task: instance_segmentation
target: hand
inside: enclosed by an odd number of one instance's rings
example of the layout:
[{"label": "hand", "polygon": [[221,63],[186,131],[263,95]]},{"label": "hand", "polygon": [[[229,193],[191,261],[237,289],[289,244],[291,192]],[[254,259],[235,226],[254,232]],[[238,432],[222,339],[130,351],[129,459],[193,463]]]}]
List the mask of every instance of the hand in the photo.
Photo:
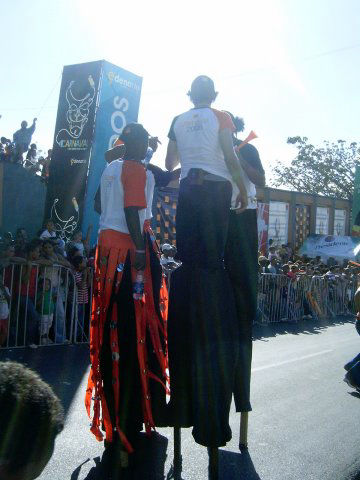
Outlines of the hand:
[{"label": "hand", "polygon": [[134,267],[137,271],[144,270],[145,270],[146,262],[146,257],[145,253],[140,253],[136,252],[135,255],[135,260]]},{"label": "hand", "polygon": [[236,214],[239,214],[245,211],[248,204],[248,201],[247,194],[244,194],[240,192],[236,198],[235,207]]},{"label": "hand", "polygon": [[34,124],[37,120],[37,118],[34,118],[33,121]]},{"label": "hand", "polygon": [[157,148],[158,148],[158,144],[161,144],[160,139],[159,141],[158,137],[150,137],[149,140],[149,147],[154,151],[152,152],[156,152]]}]

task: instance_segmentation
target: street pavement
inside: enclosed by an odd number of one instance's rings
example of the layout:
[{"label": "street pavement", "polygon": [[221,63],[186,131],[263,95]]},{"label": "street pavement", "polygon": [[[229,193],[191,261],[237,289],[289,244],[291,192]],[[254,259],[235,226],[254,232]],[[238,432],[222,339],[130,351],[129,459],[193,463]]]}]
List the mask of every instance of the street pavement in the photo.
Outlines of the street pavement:
[{"label": "street pavement", "polygon": [[[343,365],[360,351],[360,338],[357,334],[352,319],[338,318],[328,321],[309,320],[295,324],[277,324],[255,327],[252,387],[252,400],[253,410],[249,418],[249,450],[242,453],[238,450],[239,434],[239,415],[232,409],[231,420],[233,438],[219,453],[220,479],[233,480],[360,480],[360,396],[343,382],[344,373]],[[89,423],[84,406],[84,396],[89,365],[87,346],[41,347],[35,351],[27,349],[0,351],[0,360],[8,359],[20,361],[35,369],[52,386],[63,402],[66,412],[66,427],[57,439],[54,455],[41,476],[40,480],[106,480],[100,471],[103,446],[89,433]],[[152,439],[143,438],[131,479],[172,479],[173,443],[172,428],[158,430]],[[207,480],[207,449],[194,443],[190,429],[182,429],[183,480]]]}]

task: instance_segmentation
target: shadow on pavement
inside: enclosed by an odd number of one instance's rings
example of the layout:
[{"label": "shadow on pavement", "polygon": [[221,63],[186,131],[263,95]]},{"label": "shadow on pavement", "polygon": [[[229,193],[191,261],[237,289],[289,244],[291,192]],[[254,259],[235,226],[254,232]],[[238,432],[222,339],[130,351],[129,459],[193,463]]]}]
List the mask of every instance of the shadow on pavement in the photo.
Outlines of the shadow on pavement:
[{"label": "shadow on pavement", "polygon": [[219,450],[219,474],[220,479],[229,480],[261,480],[260,476],[257,473],[254,466],[249,453],[247,450],[237,453],[223,450]]},{"label": "shadow on pavement", "polygon": [[[168,439],[158,433],[153,433],[151,437],[147,437],[145,434],[141,434],[135,452],[129,457],[130,463],[129,468],[118,471],[105,455],[101,458],[97,457],[92,460],[95,462],[95,467],[91,468],[84,480],[116,480],[119,478],[123,479],[140,480],[140,479],[155,480],[165,479],[165,465],[167,454]],[[88,460],[77,467],[72,474],[70,480],[78,480],[82,467]]]},{"label": "shadow on pavement", "polygon": [[304,334],[318,334],[330,327],[341,325],[349,323],[355,324],[355,317],[351,315],[346,316],[338,316],[333,318],[319,319],[314,319],[302,320],[296,323],[288,322],[280,322],[265,324],[255,324],[253,328],[253,340],[265,340],[270,337],[274,337],[280,335],[291,334],[295,335]]},{"label": "shadow on pavement", "polygon": [[51,385],[54,391],[60,399],[64,408],[67,413],[77,390],[89,365],[89,350],[87,345],[60,345],[58,346],[40,347],[36,349],[24,348],[0,350],[0,361],[4,361],[9,360],[21,363],[35,371],[40,375],[42,379]]}]

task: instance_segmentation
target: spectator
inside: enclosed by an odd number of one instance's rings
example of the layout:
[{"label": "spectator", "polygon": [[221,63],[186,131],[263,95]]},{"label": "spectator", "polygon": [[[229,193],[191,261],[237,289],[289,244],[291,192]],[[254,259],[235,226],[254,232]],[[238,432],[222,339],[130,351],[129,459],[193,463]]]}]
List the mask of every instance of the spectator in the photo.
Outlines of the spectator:
[{"label": "spectator", "polygon": [[23,154],[27,152],[31,141],[31,139],[36,127],[36,123],[37,119],[35,117],[31,126],[27,128],[27,121],[22,121],[21,125],[21,129],[15,132],[13,136],[13,140],[15,144],[15,163],[22,163],[23,158]]},{"label": "spectator", "polygon": [[0,413],[0,478],[4,480],[33,480],[39,476],[52,456],[56,436],[62,431],[64,424],[64,412],[59,400],[48,385],[34,372],[20,364],[12,362],[0,362],[0,402],[1,406]]},{"label": "spectator", "polygon": [[45,240],[43,239],[56,238],[56,232],[54,222],[50,219],[49,219],[45,222],[44,226],[44,229],[40,235],[40,239]]},{"label": "spectator", "polygon": [[[48,219],[45,223],[44,225],[44,229],[40,234],[40,239],[44,240],[47,239],[52,239],[52,241],[54,248],[55,252],[61,256],[63,259],[66,255],[65,250],[65,243],[62,239],[58,238],[56,232],[55,225],[52,219]],[[64,266],[71,266],[68,264]]]},{"label": "spectator", "polygon": [[9,310],[9,303],[11,298],[9,289],[2,283],[0,283],[0,348],[7,344],[8,334]]},{"label": "spectator", "polygon": [[0,260],[2,264],[8,264],[9,261],[17,263],[25,263],[25,259],[21,257],[16,257],[15,254],[15,245],[13,244],[4,244],[0,250]]},{"label": "spectator", "polygon": [[273,256],[270,261],[270,263],[268,267],[267,268],[268,273],[277,274],[279,271],[278,267],[278,263],[277,258]]},{"label": "spectator", "polygon": [[77,342],[83,341],[87,338],[84,333],[85,318],[86,308],[89,302],[89,280],[90,272],[87,267],[87,263],[86,259],[82,256],[76,256],[73,260],[74,271],[75,270],[74,274],[77,290],[78,319],[77,330]]},{"label": "spectator", "polygon": [[9,162],[11,161],[11,157],[13,146],[11,140],[10,140],[5,137],[1,137],[1,141],[0,145],[1,151],[0,156],[2,161],[6,161]]},{"label": "spectator", "polygon": [[49,148],[47,157],[44,158],[42,164],[43,166],[41,176],[47,183],[49,176],[51,159],[52,153],[52,149],[50,149]]},{"label": "spectator", "polygon": [[35,308],[38,267],[36,264],[51,265],[51,263],[45,259],[40,259],[40,254],[41,242],[36,239],[31,241],[27,247],[27,263],[22,273],[22,276],[20,282],[20,304],[21,310],[25,313],[24,317],[26,326],[25,339],[25,344],[33,348],[37,348],[38,333],[40,325],[40,318],[38,313]]},{"label": "spectator", "polygon": [[268,273],[267,270],[267,266],[269,262],[267,258],[264,256],[260,256],[258,259],[259,269],[259,273]]},{"label": "spectator", "polygon": [[40,345],[47,345],[53,343],[49,336],[50,329],[53,322],[54,308],[53,293],[52,295],[51,283],[50,279],[44,278],[39,281],[38,285],[37,300],[36,304],[37,306],[37,310],[41,316],[40,321]]},{"label": "spectator", "polygon": [[276,250],[274,246],[270,246],[269,249],[269,253],[268,258],[270,262],[273,258],[278,259],[278,255],[276,254]]},{"label": "spectator", "polygon": [[26,258],[26,246],[28,238],[28,236],[26,230],[22,227],[21,227],[17,229],[15,239],[15,256],[17,257]]},{"label": "spectator", "polygon": [[81,256],[85,256],[87,257],[89,253],[89,245],[92,229],[92,225],[89,225],[85,239],[82,238],[82,232],[79,230],[74,232],[72,236],[71,240],[68,245],[68,249],[71,250],[69,249],[75,248],[80,252]]},{"label": "spectator", "polygon": [[26,169],[32,172],[36,172],[38,170],[37,159],[37,149],[36,144],[31,144],[30,148],[27,153],[26,158],[24,165],[25,169]]},{"label": "spectator", "polygon": [[53,294],[56,299],[56,314],[55,337],[56,343],[67,343],[66,335],[65,314],[64,306],[65,298],[65,294],[64,285],[62,284],[61,269],[59,266],[70,268],[71,264],[62,256],[54,252],[54,245],[51,239],[46,239],[43,244],[42,255],[45,260],[49,261],[51,265],[57,265],[45,270],[42,277],[50,279]]}]

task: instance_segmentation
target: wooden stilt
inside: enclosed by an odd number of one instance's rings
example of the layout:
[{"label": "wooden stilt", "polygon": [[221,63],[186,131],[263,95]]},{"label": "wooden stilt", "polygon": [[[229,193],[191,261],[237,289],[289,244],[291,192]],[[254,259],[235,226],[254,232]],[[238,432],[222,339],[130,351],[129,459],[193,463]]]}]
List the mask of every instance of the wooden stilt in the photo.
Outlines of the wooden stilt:
[{"label": "wooden stilt", "polygon": [[240,425],[240,435],[239,448],[240,450],[249,448],[248,447],[248,412],[241,412]]},{"label": "wooden stilt", "polygon": [[218,448],[216,447],[209,447],[208,450],[209,461],[208,468],[208,479],[211,480],[218,480],[219,476],[219,455]]},{"label": "wooden stilt", "polygon": [[179,427],[174,427],[174,480],[181,480],[182,465],[181,444],[181,428]]}]

